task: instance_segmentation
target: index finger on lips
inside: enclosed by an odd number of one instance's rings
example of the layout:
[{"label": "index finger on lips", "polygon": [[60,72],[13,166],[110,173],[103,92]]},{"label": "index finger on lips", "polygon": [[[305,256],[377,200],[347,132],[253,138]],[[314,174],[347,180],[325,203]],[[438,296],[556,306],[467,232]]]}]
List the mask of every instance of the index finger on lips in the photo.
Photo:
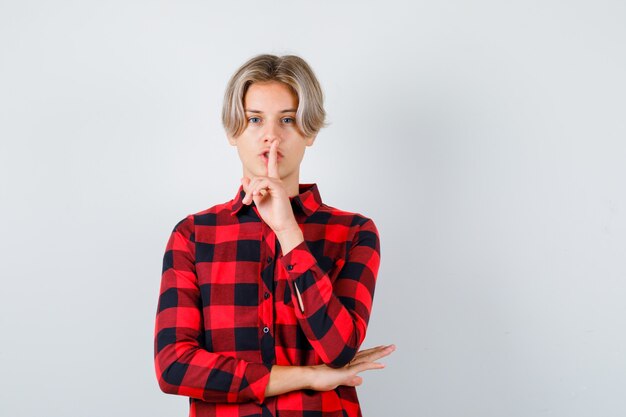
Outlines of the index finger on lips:
[{"label": "index finger on lips", "polygon": [[278,154],[277,156],[278,151],[277,150],[279,142],[278,139],[273,141],[269,151],[268,164],[267,168],[268,176],[274,178],[279,178],[278,173],[278,166],[277,162]]}]

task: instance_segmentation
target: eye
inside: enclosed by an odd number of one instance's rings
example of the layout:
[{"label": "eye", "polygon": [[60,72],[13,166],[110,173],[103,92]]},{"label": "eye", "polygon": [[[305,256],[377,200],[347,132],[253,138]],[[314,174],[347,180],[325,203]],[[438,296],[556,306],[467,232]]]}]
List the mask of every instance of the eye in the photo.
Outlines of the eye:
[{"label": "eye", "polygon": [[257,123],[261,120],[260,119],[259,117],[250,117],[249,119],[248,117],[248,122],[251,123]]},{"label": "eye", "polygon": [[283,121],[284,122],[289,123],[293,123],[294,121],[294,119],[290,117],[286,117],[282,119]]}]

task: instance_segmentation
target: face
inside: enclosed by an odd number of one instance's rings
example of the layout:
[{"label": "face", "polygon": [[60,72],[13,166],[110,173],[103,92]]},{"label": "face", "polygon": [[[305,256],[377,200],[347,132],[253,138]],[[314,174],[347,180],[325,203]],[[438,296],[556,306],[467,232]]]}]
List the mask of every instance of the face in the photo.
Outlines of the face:
[{"label": "face", "polygon": [[274,81],[268,82],[257,82],[250,85],[243,100],[247,124],[242,134],[234,138],[228,138],[231,145],[236,146],[243,166],[244,175],[250,178],[257,176],[267,176],[267,153],[273,141],[279,141],[278,148],[278,173],[282,181],[288,185],[298,184],[300,164],[303,158],[306,146],[312,146],[315,136],[305,138],[296,124],[296,112],[298,105],[298,99],[287,84]]}]

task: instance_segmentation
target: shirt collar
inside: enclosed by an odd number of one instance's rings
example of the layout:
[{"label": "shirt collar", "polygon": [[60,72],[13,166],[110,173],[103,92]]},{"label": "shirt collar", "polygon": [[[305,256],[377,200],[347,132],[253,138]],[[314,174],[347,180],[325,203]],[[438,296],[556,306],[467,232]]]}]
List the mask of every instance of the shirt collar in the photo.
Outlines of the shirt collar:
[{"label": "shirt collar", "polygon": [[[304,215],[308,217],[314,213],[322,205],[322,200],[316,183],[310,183],[306,184],[299,184],[299,194],[289,198],[293,208],[299,208]],[[235,196],[232,201],[231,210],[231,215],[235,215],[245,206],[242,202],[245,192],[241,184]]]}]

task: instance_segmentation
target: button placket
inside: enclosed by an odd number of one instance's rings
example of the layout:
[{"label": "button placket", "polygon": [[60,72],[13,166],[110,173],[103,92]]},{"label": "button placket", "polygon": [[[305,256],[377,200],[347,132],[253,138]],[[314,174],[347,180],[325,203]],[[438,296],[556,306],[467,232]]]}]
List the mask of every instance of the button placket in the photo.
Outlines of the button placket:
[{"label": "button placket", "polygon": [[269,363],[274,363],[275,357],[273,332],[274,314],[273,296],[274,288],[275,257],[274,248],[277,240],[270,227],[266,224],[262,222],[262,248],[260,256],[260,277],[261,285],[260,290],[262,295],[261,300],[259,323],[263,361]]}]

